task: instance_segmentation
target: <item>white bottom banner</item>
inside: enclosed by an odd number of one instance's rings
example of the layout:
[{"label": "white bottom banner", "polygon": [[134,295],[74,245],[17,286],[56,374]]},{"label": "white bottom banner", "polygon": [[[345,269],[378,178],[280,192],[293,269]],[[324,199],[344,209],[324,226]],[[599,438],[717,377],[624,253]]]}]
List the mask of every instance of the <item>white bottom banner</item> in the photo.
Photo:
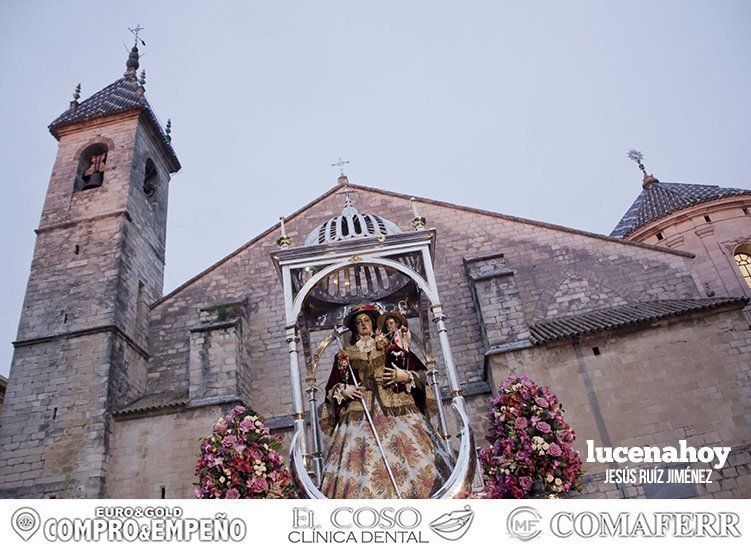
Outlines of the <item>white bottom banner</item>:
[{"label": "white bottom banner", "polygon": [[173,500],[151,501],[123,500],[1,500],[0,529],[4,543],[89,542],[103,543],[112,542],[160,543],[173,542],[241,542],[271,544],[423,544],[449,542],[476,543],[509,542],[609,542],[615,540],[681,542],[748,539],[748,513],[751,500],[714,500],[681,501],[611,500],[542,500],[538,501],[476,500],[433,501],[425,500]]}]

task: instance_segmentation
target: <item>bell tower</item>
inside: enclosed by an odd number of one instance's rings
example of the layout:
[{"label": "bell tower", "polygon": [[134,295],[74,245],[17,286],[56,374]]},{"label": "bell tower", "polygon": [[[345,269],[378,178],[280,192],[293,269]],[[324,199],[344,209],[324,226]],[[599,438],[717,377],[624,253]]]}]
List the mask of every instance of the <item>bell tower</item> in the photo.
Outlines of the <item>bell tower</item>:
[{"label": "bell tower", "polygon": [[145,71],[139,75],[138,27],[123,77],[79,103],[80,85],[76,89],[70,107],[48,126],[59,144],[36,234],[36,242],[17,335],[4,408],[0,414],[0,497],[56,498],[97,498],[106,496],[111,412],[144,392],[149,351],[149,304],[162,296],[169,179],[181,167],[171,144],[170,129],[163,130],[145,95]]}]

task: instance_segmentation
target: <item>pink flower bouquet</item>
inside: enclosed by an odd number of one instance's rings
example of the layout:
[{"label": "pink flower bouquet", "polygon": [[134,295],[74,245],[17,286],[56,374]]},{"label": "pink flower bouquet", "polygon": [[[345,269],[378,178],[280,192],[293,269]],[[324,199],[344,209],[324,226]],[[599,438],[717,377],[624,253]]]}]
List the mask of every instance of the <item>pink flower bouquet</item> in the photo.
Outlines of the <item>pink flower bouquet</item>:
[{"label": "pink flower bouquet", "polygon": [[573,445],[575,433],[563,418],[563,409],[555,395],[546,387],[539,386],[526,376],[517,377],[512,375],[502,384],[499,395],[491,401],[491,409],[488,413],[489,427],[487,438],[491,445],[480,452],[486,486],[480,495],[487,498],[558,498],[581,486],[581,460]]},{"label": "pink flower bouquet", "polygon": [[196,475],[199,481],[195,485],[194,492],[196,498],[296,498],[297,494],[289,473],[279,455],[280,437],[270,435],[268,428],[256,414],[242,406],[236,406],[227,415],[220,418],[214,426],[212,434],[202,441],[200,457],[196,465]]}]

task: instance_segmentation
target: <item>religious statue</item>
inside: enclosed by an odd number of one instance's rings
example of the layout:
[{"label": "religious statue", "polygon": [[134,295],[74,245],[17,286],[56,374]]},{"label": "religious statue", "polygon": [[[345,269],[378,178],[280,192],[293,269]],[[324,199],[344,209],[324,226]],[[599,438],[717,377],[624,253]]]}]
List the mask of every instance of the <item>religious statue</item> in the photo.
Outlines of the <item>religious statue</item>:
[{"label": "religious statue", "polygon": [[342,321],[351,331],[350,343],[338,352],[326,387],[326,408],[331,420],[331,438],[326,456],[321,491],[330,498],[426,498],[443,485],[451,472],[451,458],[428,419],[428,405],[435,402],[427,383],[426,366],[409,349],[409,333],[406,319],[401,315],[387,314],[379,322],[380,312],[374,305],[364,304],[353,308]]},{"label": "religious statue", "polygon": [[386,350],[387,360],[387,366],[390,366],[406,370],[407,366],[408,355],[410,351],[409,346],[409,342],[411,338],[407,320],[403,313],[399,312],[387,312],[380,316],[377,323],[378,333],[382,334],[387,342]]}]

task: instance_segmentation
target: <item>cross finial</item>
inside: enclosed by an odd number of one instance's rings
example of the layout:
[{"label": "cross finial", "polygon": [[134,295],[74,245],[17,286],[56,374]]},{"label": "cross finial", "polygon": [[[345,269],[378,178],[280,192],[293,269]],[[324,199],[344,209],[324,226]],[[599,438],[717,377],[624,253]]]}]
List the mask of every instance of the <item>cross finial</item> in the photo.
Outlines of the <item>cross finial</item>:
[{"label": "cross finial", "polygon": [[637,163],[640,169],[643,173],[646,178],[647,175],[645,168],[643,164],[643,154],[639,151],[633,148],[628,151],[627,156],[629,159]]},{"label": "cross finial", "polygon": [[138,48],[137,47],[139,42],[140,41],[142,45],[146,46],[145,41],[143,41],[138,35],[138,33],[143,30],[145,29],[139,25],[138,25],[134,28],[130,28],[129,26],[129,30],[134,36],[134,47]]},{"label": "cross finial", "polygon": [[629,159],[637,163],[639,167],[643,174],[643,187],[646,188],[658,181],[652,174],[648,174],[644,165],[643,160],[644,156],[641,152],[633,148],[628,151],[627,156]]},{"label": "cross finial", "polygon": [[139,67],[139,55],[138,46],[139,40],[142,45],[146,45],[144,41],[137,35],[144,28],[139,25],[134,28],[128,28],[134,34],[135,42],[133,47],[130,52],[126,65],[126,70],[123,77],[130,79],[136,79],[136,73]]},{"label": "cross finial", "polygon": [[345,208],[352,207],[353,207],[351,200],[349,195],[352,193],[356,192],[356,191],[352,189],[347,185],[345,189],[340,193],[343,194],[345,198]]},{"label": "cross finial", "polygon": [[349,161],[343,161],[341,157],[339,157],[337,162],[334,163],[330,166],[334,167],[338,167],[339,168],[340,176],[344,176],[344,165],[348,164],[351,162]]}]

